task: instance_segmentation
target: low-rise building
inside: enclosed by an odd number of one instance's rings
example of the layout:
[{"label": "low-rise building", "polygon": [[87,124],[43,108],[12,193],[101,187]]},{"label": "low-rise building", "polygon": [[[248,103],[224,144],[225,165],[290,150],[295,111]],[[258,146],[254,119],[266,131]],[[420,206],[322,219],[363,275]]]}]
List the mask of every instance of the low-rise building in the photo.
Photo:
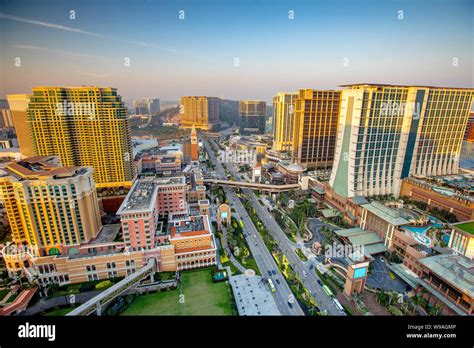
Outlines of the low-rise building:
[{"label": "low-rise building", "polygon": [[427,291],[421,295],[426,298],[431,305],[441,304],[444,314],[451,314],[472,315],[474,311],[474,262],[459,254],[442,254],[435,256],[429,257],[419,260],[424,267],[423,273],[419,280],[419,284]]},{"label": "low-rise building", "polygon": [[456,252],[460,253],[468,258],[473,259],[474,257],[474,220],[465,222],[453,224],[451,225],[452,229],[449,244],[448,246]]},{"label": "low-rise building", "polygon": [[460,175],[458,176],[433,179],[407,178],[402,181],[400,196],[407,197],[412,200],[425,203],[428,208],[434,208],[447,211],[455,215],[458,221],[465,221],[474,219],[474,180],[471,175]]},{"label": "low-rise building", "polygon": [[[186,181],[184,176],[167,178],[147,177],[136,180],[117,212],[121,219],[121,224],[100,226],[91,229],[94,215],[83,213],[84,205],[88,202],[99,212],[94,182],[89,168],[61,168],[51,157],[28,160],[9,167],[12,175],[22,175],[28,177],[18,182],[26,190],[22,194],[27,200],[21,204],[16,201],[11,189],[12,182],[4,174],[1,195],[11,211],[11,224],[15,225],[14,242],[3,247],[2,254],[10,277],[26,276],[30,281],[43,285],[53,283],[61,285],[110,278],[123,277],[135,272],[145,265],[150,257],[155,259],[158,271],[173,271],[216,265],[216,245],[208,216],[200,213],[209,213],[209,203],[200,202],[198,214],[190,215],[186,203]],[[59,218],[66,208],[78,214],[60,230],[56,228],[47,230],[50,223],[55,226],[53,210],[58,211]],[[17,211],[35,211],[31,214],[41,214],[40,205],[45,209],[41,219],[23,221],[21,226],[16,223]],[[93,196],[82,191],[88,186]],[[47,195],[49,203],[39,204]],[[33,224],[34,229],[25,229]],[[43,183],[51,186],[47,190]],[[55,205],[51,205],[51,199],[55,200]],[[71,235],[71,231],[75,231],[77,235]],[[99,225],[101,216],[97,215]]]}]

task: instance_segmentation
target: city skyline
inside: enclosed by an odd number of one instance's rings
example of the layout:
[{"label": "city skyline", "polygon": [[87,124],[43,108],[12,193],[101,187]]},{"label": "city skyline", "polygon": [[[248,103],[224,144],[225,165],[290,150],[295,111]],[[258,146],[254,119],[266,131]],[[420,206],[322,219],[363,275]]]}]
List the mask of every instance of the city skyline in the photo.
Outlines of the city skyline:
[{"label": "city skyline", "polygon": [[[380,4],[372,1],[354,3],[322,1],[280,2],[269,7],[267,2],[252,3],[247,1],[221,4],[215,1],[204,1],[198,5],[188,1],[171,4],[160,1],[113,2],[105,1],[100,3],[63,1],[49,1],[40,4],[32,1],[13,2],[1,1],[0,28],[5,34],[2,40],[2,84],[0,88],[0,98],[5,98],[6,94],[25,93],[35,86],[64,85],[68,86],[95,85],[115,87],[126,101],[148,96],[156,96],[163,100],[178,100],[181,95],[205,95],[231,99],[260,99],[270,103],[273,95],[280,91],[292,92],[302,88],[334,89],[349,83],[379,83],[468,87],[473,86],[471,18],[472,5],[469,1],[460,0],[448,2],[436,1],[430,3],[430,16],[425,15],[426,8],[421,1],[390,1]],[[127,58],[130,66],[124,66]],[[447,24],[439,27],[438,22]]]},{"label": "city skyline", "polygon": [[[262,332],[251,340],[257,344],[326,343],[341,345],[398,343],[449,344],[468,343],[467,320],[474,316],[474,0],[27,0],[0,0],[0,314],[7,344],[53,342],[80,345],[141,344],[219,344],[245,337],[252,317],[284,317],[271,323],[274,332]],[[285,323],[290,317],[306,317],[295,326]],[[55,319],[60,316],[84,317],[77,322]]]}]

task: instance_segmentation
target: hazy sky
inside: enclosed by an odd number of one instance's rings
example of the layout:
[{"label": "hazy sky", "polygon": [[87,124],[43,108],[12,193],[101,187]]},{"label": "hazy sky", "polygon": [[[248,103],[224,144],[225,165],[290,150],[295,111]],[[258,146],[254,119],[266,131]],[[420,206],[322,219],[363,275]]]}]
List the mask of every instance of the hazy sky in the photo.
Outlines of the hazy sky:
[{"label": "hazy sky", "polygon": [[[301,88],[335,88],[343,83],[373,82],[473,87],[474,75],[473,46],[473,0],[424,1],[420,0],[346,0],[263,0],[193,0],[187,1],[133,0],[55,0],[0,0],[0,47],[1,71],[0,99],[11,93],[29,93],[35,85],[95,85],[116,87],[125,100],[141,97],[157,97],[167,100],[176,100],[182,95],[205,95],[236,99],[261,99],[269,101],[277,91],[291,91]],[[21,58],[21,66],[15,67],[15,58]],[[130,58],[130,67],[124,66],[125,58]],[[70,10],[75,10],[75,19],[70,19]],[[289,19],[289,11],[293,11],[294,19]],[[185,18],[178,18],[183,9]]]}]

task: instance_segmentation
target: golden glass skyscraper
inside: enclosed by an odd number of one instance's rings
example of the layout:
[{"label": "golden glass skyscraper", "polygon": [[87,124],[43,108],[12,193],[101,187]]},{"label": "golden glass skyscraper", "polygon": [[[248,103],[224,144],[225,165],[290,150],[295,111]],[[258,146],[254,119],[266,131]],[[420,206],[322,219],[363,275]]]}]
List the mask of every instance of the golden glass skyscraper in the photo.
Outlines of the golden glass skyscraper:
[{"label": "golden glass skyscraper", "polygon": [[331,168],[334,160],[341,95],[341,91],[327,90],[300,89],[298,93],[298,97],[295,100],[295,113],[293,123],[293,132],[292,161],[301,164],[307,168]]},{"label": "golden glass skyscraper", "polygon": [[35,154],[41,156],[59,155],[63,166],[91,166],[94,170],[94,178],[98,187],[123,186],[130,186],[135,174],[131,142],[130,125],[127,115],[127,110],[115,88],[87,87],[35,87],[29,101],[27,111],[27,123]]},{"label": "golden glass skyscraper", "polygon": [[207,130],[212,130],[219,124],[219,98],[215,97],[197,96],[182,96],[180,110],[181,118],[181,127],[186,128],[190,128],[194,127],[198,129]]},{"label": "golden glass skyscraper", "polygon": [[293,143],[294,106],[298,93],[287,93],[281,92],[273,97],[273,150],[280,151],[291,151]]}]

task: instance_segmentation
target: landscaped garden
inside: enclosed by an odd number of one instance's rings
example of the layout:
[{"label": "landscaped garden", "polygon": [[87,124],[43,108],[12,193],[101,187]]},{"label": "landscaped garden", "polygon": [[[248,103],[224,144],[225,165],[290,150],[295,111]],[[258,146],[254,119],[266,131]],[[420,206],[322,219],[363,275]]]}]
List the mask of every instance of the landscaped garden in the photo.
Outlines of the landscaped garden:
[{"label": "landscaped garden", "polygon": [[257,265],[255,260],[251,254],[249,247],[244,235],[242,227],[238,221],[232,216],[230,226],[227,226],[227,241],[230,249],[235,257],[241,265],[248,269],[252,269],[257,273],[255,274],[260,274],[260,271]]}]

